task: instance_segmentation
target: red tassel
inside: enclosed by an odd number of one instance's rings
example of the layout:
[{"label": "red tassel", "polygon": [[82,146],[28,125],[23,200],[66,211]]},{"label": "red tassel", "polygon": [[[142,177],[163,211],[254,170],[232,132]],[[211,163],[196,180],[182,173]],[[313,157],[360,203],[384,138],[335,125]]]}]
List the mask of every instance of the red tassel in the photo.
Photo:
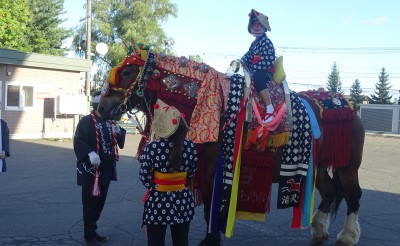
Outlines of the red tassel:
[{"label": "red tassel", "polygon": [[304,187],[305,186],[304,183],[301,189],[300,198],[299,202],[298,207],[293,207],[293,214],[291,228],[296,229],[300,229],[303,227],[301,226],[302,210],[303,201]]},{"label": "red tassel", "polygon": [[95,197],[100,197],[101,193],[100,191],[99,180],[99,173],[98,168],[97,166],[94,180],[94,182],[92,190],[91,195]]}]

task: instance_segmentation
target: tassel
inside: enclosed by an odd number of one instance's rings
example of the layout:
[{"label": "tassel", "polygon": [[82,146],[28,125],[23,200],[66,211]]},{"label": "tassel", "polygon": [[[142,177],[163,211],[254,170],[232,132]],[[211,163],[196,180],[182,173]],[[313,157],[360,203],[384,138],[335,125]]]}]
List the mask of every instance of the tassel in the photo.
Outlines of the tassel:
[{"label": "tassel", "polygon": [[99,171],[97,166],[96,170],[95,179],[94,177],[94,182],[92,190],[91,195],[95,197],[100,197],[101,191],[100,193],[99,178]]}]

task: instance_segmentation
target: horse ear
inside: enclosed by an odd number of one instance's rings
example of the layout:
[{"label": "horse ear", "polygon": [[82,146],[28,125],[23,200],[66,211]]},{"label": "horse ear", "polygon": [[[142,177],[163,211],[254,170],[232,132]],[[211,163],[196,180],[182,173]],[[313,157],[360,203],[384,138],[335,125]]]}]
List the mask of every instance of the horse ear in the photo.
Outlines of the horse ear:
[{"label": "horse ear", "polygon": [[129,51],[129,47],[128,46],[125,42],[124,40],[123,43],[125,47],[124,46],[125,52],[128,52]]},{"label": "horse ear", "polygon": [[135,41],[133,37],[131,37],[131,45],[134,46],[135,45]]},{"label": "horse ear", "polygon": [[140,56],[140,52],[138,51],[137,46],[133,37],[131,39],[131,44],[134,52],[136,56]]}]

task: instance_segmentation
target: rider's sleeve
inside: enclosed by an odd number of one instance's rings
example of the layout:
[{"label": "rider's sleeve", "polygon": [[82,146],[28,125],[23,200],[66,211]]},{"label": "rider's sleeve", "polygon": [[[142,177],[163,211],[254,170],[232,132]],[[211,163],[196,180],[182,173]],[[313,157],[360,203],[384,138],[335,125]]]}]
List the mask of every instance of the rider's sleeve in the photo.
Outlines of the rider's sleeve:
[{"label": "rider's sleeve", "polygon": [[272,67],[273,67],[275,59],[275,51],[274,46],[270,39],[268,38],[266,38],[262,48],[261,51],[261,61],[263,61],[266,63],[267,69],[267,70]]},{"label": "rider's sleeve", "polygon": [[[247,51],[245,55],[241,58],[241,61],[248,66],[252,60],[253,59],[250,51],[251,50]],[[250,57],[251,55],[251,59]]]}]

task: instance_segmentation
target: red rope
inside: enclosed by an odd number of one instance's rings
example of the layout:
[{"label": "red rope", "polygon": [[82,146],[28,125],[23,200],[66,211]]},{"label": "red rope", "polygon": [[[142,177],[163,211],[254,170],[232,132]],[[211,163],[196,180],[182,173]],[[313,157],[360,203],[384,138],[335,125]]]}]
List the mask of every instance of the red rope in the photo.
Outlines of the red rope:
[{"label": "red rope", "polygon": [[92,118],[94,122],[95,129],[96,139],[96,153],[99,154],[100,146],[100,141],[98,129],[98,124],[93,112],[92,110],[91,113],[90,112]]},{"label": "red rope", "polygon": [[[98,123],[94,114],[92,110],[91,112],[91,116],[94,122],[96,137],[96,153],[99,154],[100,148],[100,139],[99,134]],[[113,132],[112,135],[113,139],[114,147],[115,160],[119,160],[119,155],[117,138],[117,134]],[[111,126],[116,125],[110,120],[108,121]]]},{"label": "red rope", "polygon": [[[114,148],[115,154],[115,160],[119,161],[117,160],[119,160],[119,155],[117,138],[117,134],[113,132],[112,136],[113,135]],[[109,121],[112,127],[115,124],[111,121]]]},{"label": "red rope", "polygon": [[[100,192],[99,181],[99,168],[100,167],[96,166],[96,171],[92,190],[91,195],[95,197],[100,197],[101,191]],[[100,140],[98,130],[98,124],[93,112],[92,110],[91,112],[91,116],[94,122],[96,137],[96,152],[99,156],[100,144]]]}]

